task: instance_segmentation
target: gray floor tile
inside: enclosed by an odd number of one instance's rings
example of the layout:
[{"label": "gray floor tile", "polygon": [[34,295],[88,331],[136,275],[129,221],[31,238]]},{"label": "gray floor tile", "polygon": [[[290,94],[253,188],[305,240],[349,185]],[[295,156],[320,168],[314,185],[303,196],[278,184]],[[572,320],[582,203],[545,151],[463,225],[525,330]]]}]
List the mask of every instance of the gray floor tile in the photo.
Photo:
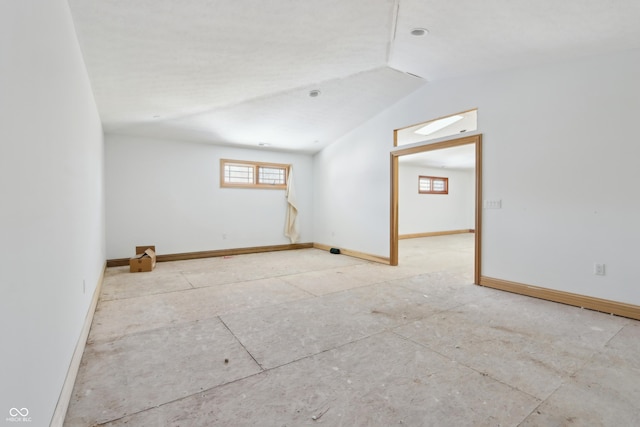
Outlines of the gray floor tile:
[{"label": "gray floor tile", "polygon": [[65,426],[90,426],[141,411],[251,375],[261,371],[257,364],[218,319],[214,318],[127,336],[117,340],[87,345],[73,392],[74,403],[70,406],[65,422]]},{"label": "gray floor tile", "polygon": [[389,426],[396,425],[419,426],[465,425],[482,426],[515,425],[527,415],[539,404],[538,400],[447,359],[422,347],[389,333],[382,333],[287,365],[238,382],[195,395],[182,402],[170,403],[159,408],[114,422],[112,426],[135,425],[180,426],[300,426],[321,424],[331,426]]},{"label": "gray floor tile", "polygon": [[348,266],[339,268],[301,273],[285,276],[282,279],[287,282],[314,295],[318,296],[362,286],[369,284],[367,280],[360,277],[355,277],[349,273],[358,266]]},{"label": "gray floor tile", "polygon": [[617,352],[611,353],[596,354],[585,367],[569,378],[523,422],[521,426],[571,426],[575,425],[584,426],[635,426],[640,425],[640,388],[638,384],[640,377],[640,367],[638,362],[628,363],[629,355],[620,356]]},{"label": "gray floor tile", "polygon": [[143,296],[190,289],[193,288],[183,275],[179,272],[168,273],[164,271],[157,269],[151,272],[137,273],[129,273],[129,267],[119,267],[108,269],[104,279],[102,287],[101,300],[105,301]]},{"label": "gray floor tile", "polygon": [[[482,299],[481,304],[469,304],[408,325],[397,328],[395,332],[422,344],[466,365],[541,399],[545,399],[562,384],[564,380],[586,364],[597,349],[603,347],[622,327],[627,320],[613,317],[607,315],[518,296],[523,299],[518,305],[506,303],[514,297],[501,293],[491,298]],[[572,315],[564,316],[566,308],[572,310]]]},{"label": "gray floor tile", "polygon": [[353,289],[312,299],[296,301],[254,310],[249,313],[239,313],[221,316],[224,322],[263,367],[268,368],[279,366],[309,355],[318,353],[419,318],[431,315],[441,310],[415,291],[388,283],[383,283],[366,287]]},{"label": "gray floor tile", "polygon": [[159,263],[152,273],[129,274],[126,267],[107,269],[101,295],[66,419],[67,426],[111,425],[146,426],[290,426],[323,424],[335,426],[550,425],[639,425],[640,322],[473,285],[473,234],[400,240],[400,267],[392,267],[314,249]]},{"label": "gray floor tile", "polygon": [[124,335],[196,320],[209,318],[228,313],[240,312],[252,308],[281,303],[281,302],[307,298],[312,295],[276,278],[229,284],[211,287],[159,294],[121,300],[101,302],[97,308],[89,337],[89,342],[113,339]]}]

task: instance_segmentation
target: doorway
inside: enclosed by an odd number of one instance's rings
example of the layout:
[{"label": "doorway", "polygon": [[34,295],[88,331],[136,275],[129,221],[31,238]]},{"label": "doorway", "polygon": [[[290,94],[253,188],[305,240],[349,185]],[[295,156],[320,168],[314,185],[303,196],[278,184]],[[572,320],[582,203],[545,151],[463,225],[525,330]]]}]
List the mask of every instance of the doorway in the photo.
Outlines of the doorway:
[{"label": "doorway", "polygon": [[[475,210],[474,221],[475,225],[474,242],[474,283],[479,284],[481,274],[480,270],[481,264],[481,242],[482,232],[481,228],[482,188],[482,135],[478,134],[443,141],[435,143],[419,145],[397,150],[390,153],[391,167],[391,194],[390,249],[390,265],[397,266],[399,262],[399,192],[399,158],[403,156],[467,145],[474,144],[475,148]],[[393,134],[397,138],[398,129]]]}]

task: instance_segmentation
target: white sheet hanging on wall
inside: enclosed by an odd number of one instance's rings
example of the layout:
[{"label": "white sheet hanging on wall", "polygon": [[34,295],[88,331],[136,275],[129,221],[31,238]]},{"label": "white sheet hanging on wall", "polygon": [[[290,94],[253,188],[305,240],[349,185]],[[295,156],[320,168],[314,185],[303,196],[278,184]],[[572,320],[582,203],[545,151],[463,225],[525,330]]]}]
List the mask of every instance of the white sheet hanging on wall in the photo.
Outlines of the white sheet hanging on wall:
[{"label": "white sheet hanging on wall", "polygon": [[291,243],[295,243],[298,241],[299,235],[296,225],[296,220],[298,211],[293,178],[293,171],[291,165],[288,172],[287,186],[285,194],[287,201],[287,207],[285,229],[284,235],[290,239]]}]

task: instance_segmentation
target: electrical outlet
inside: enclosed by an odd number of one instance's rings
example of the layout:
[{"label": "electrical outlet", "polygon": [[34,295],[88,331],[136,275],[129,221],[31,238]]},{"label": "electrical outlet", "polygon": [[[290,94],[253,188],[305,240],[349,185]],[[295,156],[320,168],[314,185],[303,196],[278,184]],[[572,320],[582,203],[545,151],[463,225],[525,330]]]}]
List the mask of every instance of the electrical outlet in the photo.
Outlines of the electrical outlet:
[{"label": "electrical outlet", "polygon": [[597,275],[604,276],[605,274],[605,264],[594,264],[594,274]]}]

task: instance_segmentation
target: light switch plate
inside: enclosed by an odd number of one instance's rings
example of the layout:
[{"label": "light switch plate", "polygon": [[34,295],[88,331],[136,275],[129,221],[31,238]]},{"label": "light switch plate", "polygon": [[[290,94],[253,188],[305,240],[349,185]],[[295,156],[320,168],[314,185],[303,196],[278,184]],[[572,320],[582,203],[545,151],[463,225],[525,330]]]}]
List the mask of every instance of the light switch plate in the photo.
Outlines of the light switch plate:
[{"label": "light switch plate", "polygon": [[486,209],[501,209],[502,201],[500,200],[484,200],[483,207]]}]

